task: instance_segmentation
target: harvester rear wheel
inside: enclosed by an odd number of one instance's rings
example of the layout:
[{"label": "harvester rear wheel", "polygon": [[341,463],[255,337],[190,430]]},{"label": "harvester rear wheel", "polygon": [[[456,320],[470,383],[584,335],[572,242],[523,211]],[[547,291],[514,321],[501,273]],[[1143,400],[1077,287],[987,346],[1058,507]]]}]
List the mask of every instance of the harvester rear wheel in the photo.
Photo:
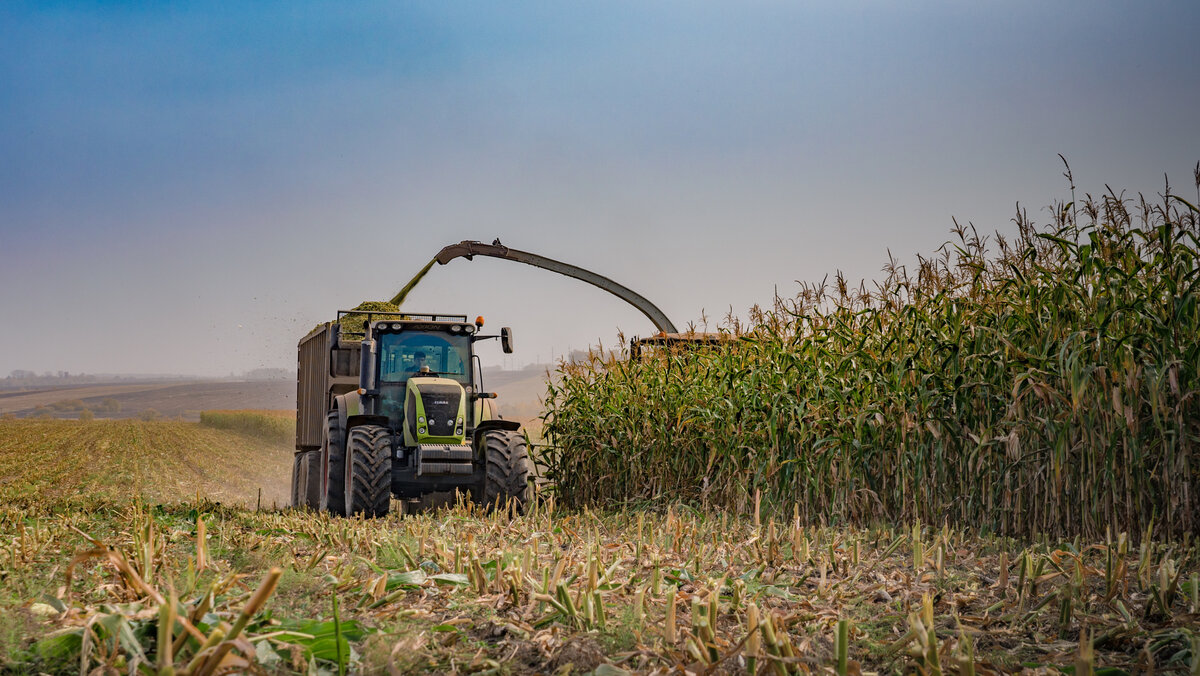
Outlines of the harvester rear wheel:
[{"label": "harvester rear wheel", "polygon": [[373,425],[362,425],[351,428],[346,449],[345,510],[347,515],[361,514],[369,518],[387,516],[391,499],[392,437],[389,428]]},{"label": "harvester rear wheel", "polygon": [[492,508],[505,506],[509,500],[515,501],[518,512],[523,512],[530,493],[528,482],[530,467],[527,444],[523,435],[518,432],[502,431],[493,431],[486,434],[485,443],[486,478],[484,488],[484,504]]},{"label": "harvester rear wheel", "polygon": [[344,491],[345,459],[344,434],[340,426],[339,417],[337,411],[332,411],[327,416],[324,432],[324,439],[321,451],[321,477],[322,485],[319,508],[339,516],[345,516],[345,495]]},{"label": "harvester rear wheel", "polygon": [[303,502],[302,491],[300,487],[306,483],[307,461],[306,453],[302,452],[296,452],[294,456],[291,484],[291,505],[294,507],[301,507],[306,506]]},{"label": "harvester rear wheel", "polygon": [[305,493],[306,506],[315,510],[320,510],[320,505],[322,488],[321,479],[321,453],[319,449],[306,452],[304,463],[306,467],[305,477],[306,483],[301,488]]},{"label": "harvester rear wheel", "polygon": [[294,459],[292,482],[292,507],[318,509],[320,505],[320,451],[312,450],[296,452]]}]

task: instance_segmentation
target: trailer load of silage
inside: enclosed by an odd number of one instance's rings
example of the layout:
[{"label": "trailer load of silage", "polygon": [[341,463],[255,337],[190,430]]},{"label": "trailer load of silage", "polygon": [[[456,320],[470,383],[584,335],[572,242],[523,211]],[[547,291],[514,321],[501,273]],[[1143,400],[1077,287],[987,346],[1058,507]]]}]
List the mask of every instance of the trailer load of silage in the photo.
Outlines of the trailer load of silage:
[{"label": "trailer load of silage", "polygon": [[372,314],[377,312],[386,313],[392,313],[399,312],[399,306],[385,301],[363,301],[353,308],[351,313],[343,315],[340,322],[341,328],[341,336],[343,340],[362,340],[365,324],[375,320],[395,318],[395,315],[380,314],[380,315]]},{"label": "trailer load of silage", "polygon": [[437,259],[433,259],[423,266],[418,272],[390,301],[363,301],[353,308],[351,313],[343,315],[340,321],[340,339],[350,341],[357,341],[363,338],[365,324],[378,319],[394,318],[394,315],[372,313],[395,313],[400,311],[400,307],[411,290],[416,287],[432,267]]},{"label": "trailer load of silage", "polygon": [[749,327],[725,327],[741,338],[724,346],[652,354],[632,362],[624,352],[595,357],[590,363],[562,365],[548,395],[545,431],[551,446],[543,459],[561,500],[579,504],[620,503],[666,497],[748,510],[759,490],[766,505],[787,515],[796,507],[806,519],[861,522],[879,518],[960,524],[1006,534],[1142,532],[1152,523],[1157,536],[1180,536],[1200,530],[1200,309],[1200,230],[1195,206],[1174,196],[1155,204],[1109,195],[1053,206],[1051,223],[1039,226],[1020,210],[1015,234],[980,237],[973,228],[956,227],[954,239],[912,270],[892,263],[878,287],[806,285],[795,298],[777,298],[770,309],[755,309]]},{"label": "trailer load of silage", "polygon": [[[379,319],[392,318],[396,315],[378,314],[373,313],[392,313],[399,312],[399,306],[385,301],[363,301],[351,309],[349,313],[342,315],[340,319],[340,329],[339,336],[342,341],[362,341],[365,323]],[[330,321],[339,322],[336,318]],[[316,328],[324,326],[320,324]]]}]

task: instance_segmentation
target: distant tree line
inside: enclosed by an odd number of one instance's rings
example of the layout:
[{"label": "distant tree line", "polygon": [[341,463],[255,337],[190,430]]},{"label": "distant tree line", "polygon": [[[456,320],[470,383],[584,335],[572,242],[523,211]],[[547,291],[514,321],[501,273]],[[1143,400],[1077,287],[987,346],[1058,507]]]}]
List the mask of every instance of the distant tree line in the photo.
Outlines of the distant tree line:
[{"label": "distant tree line", "polygon": [[40,374],[29,370],[17,369],[12,371],[9,375],[0,380],[0,389],[23,389],[51,385],[77,384],[94,383],[100,380],[98,376],[89,374],[73,373],[66,371],[51,372],[47,371]]}]

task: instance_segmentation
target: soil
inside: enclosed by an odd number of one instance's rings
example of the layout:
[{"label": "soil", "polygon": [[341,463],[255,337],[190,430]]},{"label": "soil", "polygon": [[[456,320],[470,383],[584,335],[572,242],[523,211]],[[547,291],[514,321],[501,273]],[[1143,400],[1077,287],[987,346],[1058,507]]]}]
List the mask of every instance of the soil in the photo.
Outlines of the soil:
[{"label": "soil", "polygon": [[595,641],[587,637],[574,637],[562,645],[551,660],[550,669],[553,673],[577,673],[581,674],[590,672],[606,661],[603,651]]}]

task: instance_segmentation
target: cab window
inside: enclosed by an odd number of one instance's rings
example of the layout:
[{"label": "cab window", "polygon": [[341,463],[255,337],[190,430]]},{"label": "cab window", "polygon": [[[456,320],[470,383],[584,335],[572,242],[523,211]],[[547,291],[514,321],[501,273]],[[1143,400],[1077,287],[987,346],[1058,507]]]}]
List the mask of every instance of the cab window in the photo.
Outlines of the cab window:
[{"label": "cab window", "polygon": [[469,337],[439,332],[417,331],[403,331],[396,333],[384,333],[379,338],[380,379],[385,382],[405,382],[415,373],[427,368],[435,375],[452,379],[464,384],[470,383]]}]

